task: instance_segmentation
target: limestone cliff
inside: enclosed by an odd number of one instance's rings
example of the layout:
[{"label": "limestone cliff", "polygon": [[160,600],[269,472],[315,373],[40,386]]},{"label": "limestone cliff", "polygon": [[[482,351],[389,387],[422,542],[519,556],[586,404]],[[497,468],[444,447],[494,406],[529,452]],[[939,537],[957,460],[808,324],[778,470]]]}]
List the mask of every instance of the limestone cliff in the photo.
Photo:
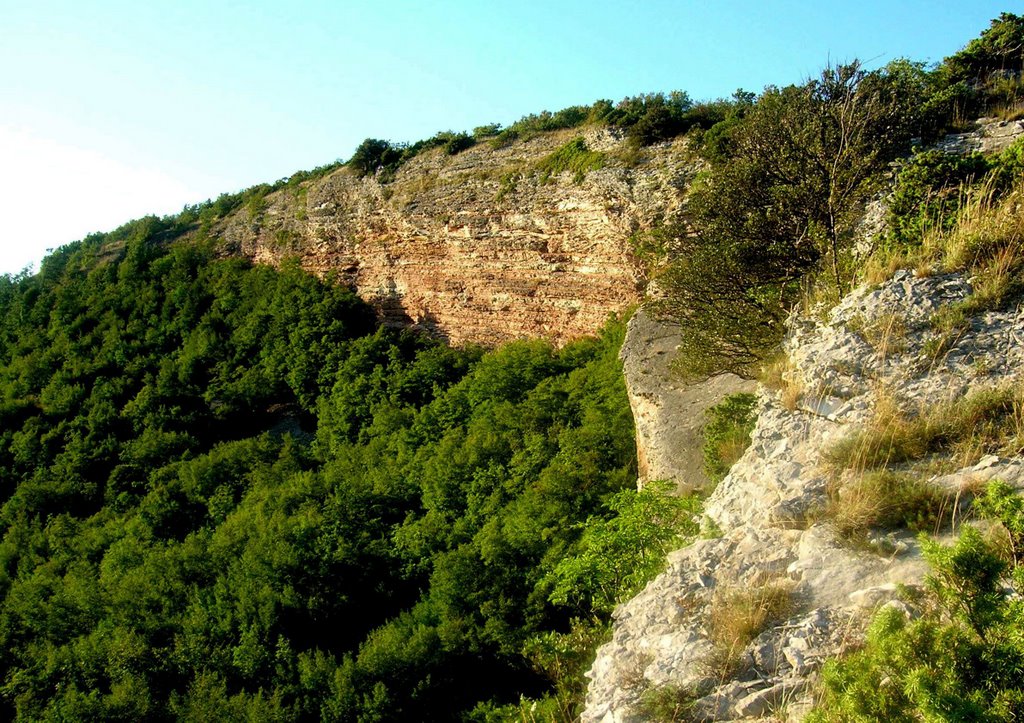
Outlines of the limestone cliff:
[{"label": "limestone cliff", "polygon": [[685,383],[673,372],[672,365],[680,340],[681,331],[678,325],[668,321],[656,319],[641,308],[631,317],[620,353],[627,390],[636,429],[639,482],[640,487],[650,480],[673,480],[679,493],[707,487],[709,481],[703,470],[702,445],[706,411],[728,395],[743,391],[754,391],[755,383],[730,374],[722,374],[707,380]]},{"label": "limestone cliff", "polygon": [[[904,270],[879,288],[861,288],[849,296],[824,319],[793,318],[785,347],[791,366],[785,376],[786,392],[761,387],[759,414],[751,446],[708,500],[705,511],[721,534],[671,554],[667,570],[614,614],[614,638],[600,649],[590,675],[585,723],[622,723],[646,720],[638,705],[646,689],[672,687],[701,692],[693,713],[698,720],[799,719],[806,710],[812,678],[822,662],[860,640],[868,614],[880,604],[905,605],[895,599],[897,583],[920,584],[926,569],[915,537],[909,531],[876,541],[870,550],[841,539],[822,512],[828,501],[825,453],[867,423],[881,396],[917,411],[1024,379],[1024,308],[976,315],[950,347],[935,344],[940,333],[929,322],[935,312],[972,294],[971,281],[960,274],[919,278]],[[731,666],[716,665],[710,622],[712,609],[736,590],[754,590],[771,584],[789,591],[793,607],[787,619],[767,629],[734,656]],[[1008,457],[989,456],[960,469],[931,478],[930,482],[960,501],[962,492],[994,477],[1024,489],[1024,449]],[[899,336],[873,339],[864,329],[898,327]]]},{"label": "limestone cliff", "polygon": [[[544,134],[497,150],[484,142],[451,157],[439,149],[423,153],[401,167],[390,182],[358,177],[345,167],[296,189],[271,193],[262,209],[242,209],[211,230],[227,252],[241,254],[262,263],[278,264],[287,257],[297,257],[304,268],[320,275],[334,273],[382,313],[385,322],[428,329],[455,343],[474,342],[489,344],[525,337],[545,337],[560,343],[596,331],[612,314],[639,302],[644,284],[643,271],[633,253],[630,236],[655,225],[679,206],[695,166],[683,140],[635,152],[613,131],[597,128]],[[589,149],[603,154],[603,167],[579,177],[569,171],[546,178],[537,166],[565,143],[582,134]]]}]

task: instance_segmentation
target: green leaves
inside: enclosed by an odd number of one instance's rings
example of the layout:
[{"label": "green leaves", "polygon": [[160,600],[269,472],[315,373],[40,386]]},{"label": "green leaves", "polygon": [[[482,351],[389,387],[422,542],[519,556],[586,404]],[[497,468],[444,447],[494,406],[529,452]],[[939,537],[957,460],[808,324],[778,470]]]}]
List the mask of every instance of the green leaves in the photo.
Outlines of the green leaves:
[{"label": "green leaves", "polygon": [[571,618],[600,616],[586,595],[567,608],[552,605],[545,577],[583,533],[576,523],[617,514],[600,504],[636,481],[633,430],[618,358],[622,326],[559,350],[544,342],[522,342],[489,352],[451,348],[412,333],[375,329],[371,314],[349,291],[317,280],[290,265],[278,271],[214,257],[209,249],[160,242],[175,226],[150,218],[127,226],[106,240],[126,245],[118,258],[97,238],[47,262],[47,273],[0,284],[0,642],[0,717],[7,719],[196,719],[353,720],[444,719],[492,699],[498,707],[539,686],[522,646],[533,634],[563,630]]},{"label": "green leaves", "polygon": [[[923,551],[933,570],[927,581],[928,596],[911,603],[921,612],[919,618],[908,618],[899,608],[882,609],[869,628],[866,646],[860,651],[825,666],[823,677],[825,683],[823,704],[807,719],[811,721],[883,720],[890,721],[945,720],[995,721],[1018,720],[1024,712],[1024,607],[1005,587],[1012,567],[989,538],[968,524],[953,545],[947,547],[922,536]],[[1022,502],[1006,485],[992,482],[979,509],[1017,528]]]},{"label": "green leaves", "polygon": [[699,533],[699,525],[695,518],[701,507],[697,497],[680,497],[672,494],[667,483],[650,482],[640,493],[625,489],[613,496],[605,505],[615,516],[605,520],[589,519],[582,527],[583,533],[575,553],[559,562],[548,577],[554,584],[549,598],[557,604],[574,606],[587,599],[596,613],[609,614],[617,604],[633,596],[663,567],[666,553],[683,545]]}]

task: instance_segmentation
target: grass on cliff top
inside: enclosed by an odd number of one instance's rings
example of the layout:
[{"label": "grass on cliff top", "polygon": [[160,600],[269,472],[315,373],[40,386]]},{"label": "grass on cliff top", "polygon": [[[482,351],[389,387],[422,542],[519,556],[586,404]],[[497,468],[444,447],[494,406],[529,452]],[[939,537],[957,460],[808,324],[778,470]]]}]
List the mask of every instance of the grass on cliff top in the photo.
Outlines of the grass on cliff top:
[{"label": "grass on cliff top", "polygon": [[1024,294],[1024,180],[1019,180],[1008,192],[1000,194],[994,178],[976,187],[964,187],[956,220],[949,228],[934,226],[924,231],[919,245],[878,250],[868,261],[863,272],[863,280],[873,284],[885,281],[899,268],[914,268],[920,275],[964,271],[971,276],[974,293],[969,301],[972,313],[1004,307]]},{"label": "grass on cliff top", "polygon": [[[952,521],[958,506],[957,496],[973,490],[954,491],[940,488],[926,481],[926,475],[951,472],[975,463],[985,454],[1015,455],[1024,451],[1024,385],[984,389],[965,397],[926,407],[914,413],[899,404],[890,395],[880,394],[872,417],[864,428],[826,451],[825,459],[837,479],[824,512],[842,535],[852,540],[862,540],[870,530],[908,528],[924,531],[937,531]],[[838,479],[843,472],[847,475],[845,483],[840,485]]]}]

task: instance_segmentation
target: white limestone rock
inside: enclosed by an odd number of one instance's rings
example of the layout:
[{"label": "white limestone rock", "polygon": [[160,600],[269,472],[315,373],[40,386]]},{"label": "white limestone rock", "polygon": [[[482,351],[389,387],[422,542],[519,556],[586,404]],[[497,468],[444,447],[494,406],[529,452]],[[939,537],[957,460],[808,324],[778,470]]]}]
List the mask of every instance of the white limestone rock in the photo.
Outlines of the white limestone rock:
[{"label": "white limestone rock", "polygon": [[[853,291],[824,320],[792,319],[785,348],[792,365],[791,381],[804,391],[791,410],[784,405],[782,393],[760,387],[757,419],[750,447],[708,499],[705,512],[722,534],[670,554],[667,569],[634,598],[616,609],[612,640],[600,648],[591,672],[584,723],[629,723],[642,720],[637,705],[645,689],[665,685],[682,686],[698,693],[697,717],[706,720],[758,719],[784,711],[794,721],[809,708],[809,684],[824,661],[858,642],[873,610],[892,606],[912,618],[917,611],[898,597],[901,587],[920,585],[927,570],[913,533],[878,534],[870,540],[880,554],[845,543],[822,515],[830,483],[822,455],[834,444],[859,429],[870,417],[879,390],[913,410],[921,410],[978,390],[1024,380],[1024,308],[984,313],[975,318],[945,356],[929,359],[925,351],[935,332],[929,322],[938,310],[971,294],[971,281],[960,274],[920,277],[903,270],[886,283]],[[793,617],[764,631],[741,652],[735,679],[722,681],[708,670],[714,647],[708,636],[709,610],[717,590],[750,588],[768,581],[789,586],[795,608]],[[1024,490],[1024,453],[1008,457],[988,456],[965,468],[930,480],[955,493],[996,478]]]}]

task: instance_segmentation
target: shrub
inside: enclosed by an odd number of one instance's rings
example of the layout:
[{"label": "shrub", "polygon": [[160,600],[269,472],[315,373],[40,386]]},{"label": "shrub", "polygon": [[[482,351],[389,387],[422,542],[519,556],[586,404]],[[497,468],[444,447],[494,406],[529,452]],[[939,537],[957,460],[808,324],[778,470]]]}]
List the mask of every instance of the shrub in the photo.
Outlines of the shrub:
[{"label": "shrub", "polygon": [[575,601],[589,599],[595,610],[609,612],[620,602],[634,595],[661,570],[667,553],[683,545],[698,534],[699,528],[694,518],[701,506],[697,497],[679,497],[671,495],[668,483],[649,482],[641,492],[623,491],[613,496],[606,506],[617,515],[606,521],[590,519],[582,526],[583,532],[578,551],[560,561],[548,577],[552,584],[551,601],[561,605],[571,604]]},{"label": "shrub", "polygon": [[[1020,720],[1024,712],[1024,608],[1018,596],[1008,596],[1005,586],[1010,573],[1020,586],[1022,568],[1011,566],[974,526],[964,526],[956,543],[948,548],[923,538],[922,550],[933,571],[927,580],[927,596],[921,603],[921,616],[913,621],[896,608],[883,608],[870,626],[864,649],[825,665],[820,703],[807,719],[812,723],[855,720],[911,721],[926,720],[985,721]],[[1005,489],[993,485],[990,489],[997,501],[986,513],[1016,528],[1020,506]]]},{"label": "shrub", "polygon": [[919,122],[911,101],[901,96],[902,83],[889,71],[865,72],[855,63],[824,70],[819,78],[783,89],[769,88],[729,133],[729,154],[717,160],[706,177],[692,187],[687,222],[681,225],[679,251],[675,260],[657,279],[666,296],[659,311],[681,321],[686,348],[679,354],[688,376],[701,377],[727,370],[749,377],[757,362],[780,342],[789,307],[799,298],[804,276],[820,273],[838,294],[846,290],[852,271],[849,262],[862,207],[878,188],[889,161],[906,150]]},{"label": "shrub", "polygon": [[649,688],[641,696],[637,711],[643,715],[645,720],[655,721],[659,723],[685,723],[692,720],[695,707],[694,703],[700,696],[695,690],[668,684]]},{"label": "shrub", "polygon": [[710,480],[714,483],[720,482],[750,444],[752,431],[756,420],[756,395],[749,393],[739,393],[727,397],[720,403],[708,409],[706,413],[707,421],[703,429],[704,441],[702,449],[704,461],[704,470]]},{"label": "shrub", "polygon": [[900,165],[888,204],[887,223],[891,240],[896,243],[910,245],[920,244],[926,230],[932,228],[947,230],[955,223],[962,196],[962,186],[971,184],[989,171],[989,163],[980,152],[964,155],[947,153],[937,150],[930,150],[915,154]]},{"label": "shrub", "polygon": [[502,148],[517,140],[528,140],[541,133],[551,131],[578,127],[592,120],[591,116],[592,106],[572,106],[553,113],[546,111],[537,114],[532,114],[525,116],[508,127],[498,132],[491,142],[493,148]]},{"label": "shrub", "polygon": [[361,177],[374,174],[383,169],[392,170],[400,162],[402,155],[402,149],[388,141],[378,139],[366,138],[357,148],[347,164],[351,168]]},{"label": "shrub", "polygon": [[587,172],[603,167],[605,159],[604,153],[589,150],[583,138],[577,137],[564,145],[537,163],[536,168],[540,175],[540,183],[547,183],[554,177],[566,171],[572,171],[574,182],[578,184],[582,182]]},{"label": "shrub", "polygon": [[946,59],[943,64],[944,68],[954,80],[964,80],[976,83],[983,83],[994,76],[997,78],[1024,70],[1024,17],[1004,12],[998,18],[991,21],[990,26],[958,52]]}]

